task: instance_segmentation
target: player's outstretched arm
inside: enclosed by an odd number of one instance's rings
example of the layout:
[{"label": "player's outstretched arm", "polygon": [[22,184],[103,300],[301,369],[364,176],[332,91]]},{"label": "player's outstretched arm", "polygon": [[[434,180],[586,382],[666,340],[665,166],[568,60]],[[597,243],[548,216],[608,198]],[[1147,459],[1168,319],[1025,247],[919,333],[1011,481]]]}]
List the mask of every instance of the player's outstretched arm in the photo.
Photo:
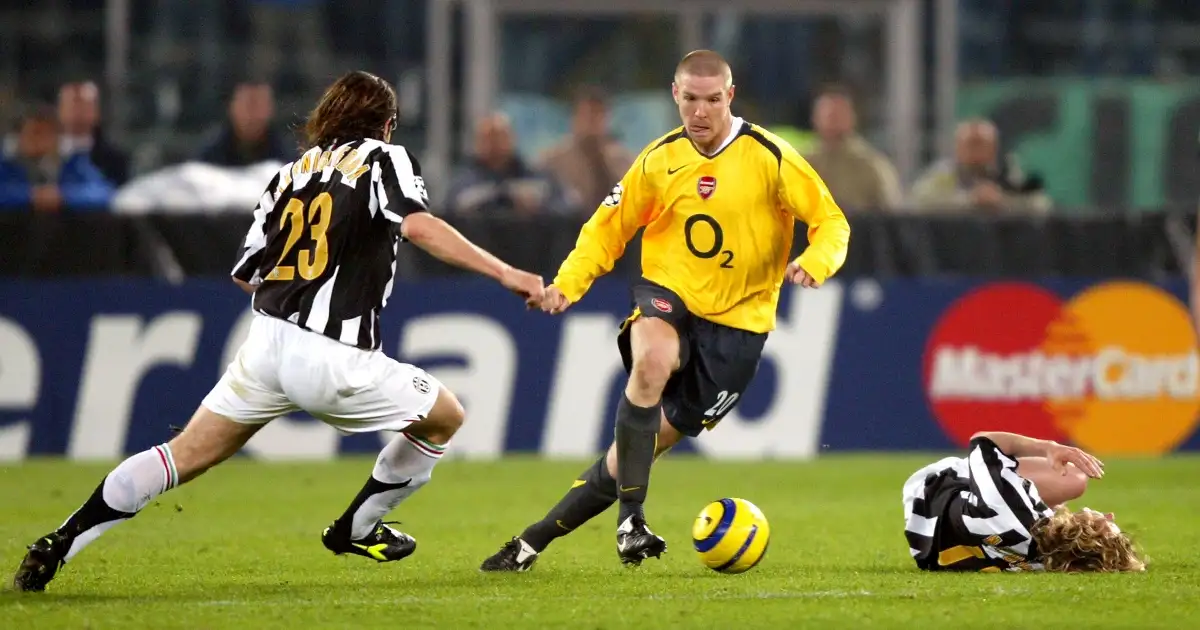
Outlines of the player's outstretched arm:
[{"label": "player's outstretched arm", "polygon": [[514,268],[473,243],[445,221],[426,212],[416,212],[407,216],[400,225],[402,235],[411,242],[442,261],[489,277],[499,282],[508,289],[524,298],[530,307],[540,306],[544,295],[543,279],[537,275]]},{"label": "player's outstretched arm", "polygon": [[1040,457],[1045,458],[1054,471],[1065,474],[1067,463],[1072,464],[1089,477],[1096,478],[1103,476],[1103,463],[1093,456],[1077,448],[1066,446],[1053,441],[1034,438],[1014,433],[986,431],[974,434],[971,439],[985,438],[991,441],[1002,451],[1013,457],[1019,458],[1030,457]]},{"label": "player's outstretched arm", "polygon": [[595,279],[611,271],[616,262],[623,254],[626,246],[640,228],[648,224],[658,210],[657,194],[646,172],[645,162],[656,144],[650,144],[638,157],[625,175],[582,228],[574,248],[562,264],[552,284],[560,292],[564,302],[553,308],[548,304],[547,312],[562,312],[566,307],[582,298]]},{"label": "player's outstretched arm", "polygon": [[780,139],[782,156],[780,165],[779,202],[797,218],[807,224],[809,245],[787,269],[786,278],[789,282],[812,288],[818,287],[839,270],[846,260],[850,235],[850,227],[844,214],[815,170],[793,149]]}]

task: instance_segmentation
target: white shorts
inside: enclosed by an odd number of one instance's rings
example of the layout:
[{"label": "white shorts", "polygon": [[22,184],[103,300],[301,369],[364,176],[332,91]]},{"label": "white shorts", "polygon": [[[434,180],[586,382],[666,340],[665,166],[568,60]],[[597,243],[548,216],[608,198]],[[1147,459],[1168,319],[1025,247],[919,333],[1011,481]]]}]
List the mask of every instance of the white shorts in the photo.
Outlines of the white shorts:
[{"label": "white shorts", "polygon": [[202,403],[208,409],[239,423],[264,424],[282,415],[302,410],[347,434],[386,430],[399,431],[427,416],[436,401],[441,384],[424,370],[392,359],[381,352],[358,349],[276,318],[258,315],[253,320],[246,340],[222,377]]}]

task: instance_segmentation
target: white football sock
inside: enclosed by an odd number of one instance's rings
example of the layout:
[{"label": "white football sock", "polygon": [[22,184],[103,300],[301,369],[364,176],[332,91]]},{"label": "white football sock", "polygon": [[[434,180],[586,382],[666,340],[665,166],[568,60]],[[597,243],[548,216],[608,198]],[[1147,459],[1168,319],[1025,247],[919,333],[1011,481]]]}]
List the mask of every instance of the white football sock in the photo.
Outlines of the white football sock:
[{"label": "white football sock", "polygon": [[389,489],[370,495],[354,513],[351,524],[351,540],[358,540],[370,535],[381,519],[430,480],[432,470],[450,445],[435,445],[421,438],[401,433],[385,446],[377,459],[372,475],[372,480],[385,484],[393,485],[408,482],[404,487]]},{"label": "white football sock", "polygon": [[85,547],[114,525],[130,518],[142,509],[155,497],[178,485],[178,476],[169,445],[163,444],[129,457],[108,474],[104,481],[100,495],[103,505],[98,505],[95,495],[63,523],[64,528],[75,519],[79,521],[74,528],[77,532],[65,557],[68,562]]}]

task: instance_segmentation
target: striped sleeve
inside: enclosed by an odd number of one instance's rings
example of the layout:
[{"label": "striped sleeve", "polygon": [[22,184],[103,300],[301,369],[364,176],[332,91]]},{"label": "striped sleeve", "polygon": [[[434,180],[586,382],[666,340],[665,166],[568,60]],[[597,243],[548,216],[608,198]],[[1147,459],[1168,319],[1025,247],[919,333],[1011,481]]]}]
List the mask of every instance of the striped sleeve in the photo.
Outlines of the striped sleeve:
[{"label": "striped sleeve", "polygon": [[237,262],[231,272],[231,276],[239,280],[255,285],[261,282],[258,272],[267,240],[267,221],[274,211],[281,192],[279,186],[282,174],[290,169],[290,163],[276,174],[267,187],[253,212],[254,220],[246,235],[239,253]]},{"label": "striped sleeve", "polygon": [[415,212],[428,211],[428,196],[421,173],[419,162],[405,147],[392,145],[382,145],[378,158],[372,166],[372,183],[375,200],[373,204],[386,219],[395,223],[401,223],[404,217]]},{"label": "striped sleeve", "polygon": [[984,539],[999,537],[1000,545],[1023,555],[1029,552],[1031,525],[1051,512],[1041,500],[1033,484],[1017,475],[1017,460],[1001,450],[988,438],[977,438],[971,442],[968,460],[971,499],[965,507],[962,522],[967,531]]}]

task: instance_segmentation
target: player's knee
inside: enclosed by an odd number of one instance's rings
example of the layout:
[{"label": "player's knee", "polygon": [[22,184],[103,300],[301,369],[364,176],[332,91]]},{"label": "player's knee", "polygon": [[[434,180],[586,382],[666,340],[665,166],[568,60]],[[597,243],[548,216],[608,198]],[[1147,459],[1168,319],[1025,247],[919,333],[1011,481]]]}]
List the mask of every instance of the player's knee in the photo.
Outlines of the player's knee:
[{"label": "player's knee", "polygon": [[1067,466],[1065,474],[1055,473],[1047,479],[1038,480],[1037,486],[1040,496],[1047,505],[1056,506],[1081,497],[1086,491],[1088,483],[1088,477],[1084,472],[1073,466]]},{"label": "player's knee", "polygon": [[1067,474],[1062,477],[1061,491],[1064,497],[1062,501],[1072,500],[1080,497],[1085,493],[1088,483],[1088,477],[1083,471],[1073,466],[1068,466],[1067,470]]},{"label": "player's knee", "polygon": [[678,359],[677,353],[662,347],[651,347],[634,357],[630,378],[634,387],[641,391],[661,392],[669,379]]},{"label": "player's knee", "polygon": [[414,435],[418,435],[439,443],[444,443],[449,441],[465,422],[465,411],[461,403],[451,391],[443,386],[439,390],[438,397],[432,409],[425,419],[415,424],[409,432]]}]

